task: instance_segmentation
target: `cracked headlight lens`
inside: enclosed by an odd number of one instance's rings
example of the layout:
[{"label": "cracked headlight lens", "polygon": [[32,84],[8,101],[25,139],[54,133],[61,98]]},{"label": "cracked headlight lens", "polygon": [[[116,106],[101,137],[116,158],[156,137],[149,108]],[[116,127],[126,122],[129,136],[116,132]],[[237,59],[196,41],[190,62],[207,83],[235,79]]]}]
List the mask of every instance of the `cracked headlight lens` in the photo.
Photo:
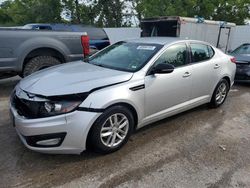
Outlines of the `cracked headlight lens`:
[{"label": "cracked headlight lens", "polygon": [[40,111],[41,113],[40,115],[45,117],[57,115],[68,113],[73,111],[83,102],[81,101],[49,101],[45,101],[42,110]]}]

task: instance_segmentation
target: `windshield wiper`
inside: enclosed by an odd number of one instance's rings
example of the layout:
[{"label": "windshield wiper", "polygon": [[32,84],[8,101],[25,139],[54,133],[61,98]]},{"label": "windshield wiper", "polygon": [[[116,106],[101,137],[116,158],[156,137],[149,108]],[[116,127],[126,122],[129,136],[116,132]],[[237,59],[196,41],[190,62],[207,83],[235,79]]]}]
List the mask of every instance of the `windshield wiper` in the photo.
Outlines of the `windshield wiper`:
[{"label": "windshield wiper", "polygon": [[103,65],[104,64],[91,63],[91,64],[101,67],[107,67]]}]

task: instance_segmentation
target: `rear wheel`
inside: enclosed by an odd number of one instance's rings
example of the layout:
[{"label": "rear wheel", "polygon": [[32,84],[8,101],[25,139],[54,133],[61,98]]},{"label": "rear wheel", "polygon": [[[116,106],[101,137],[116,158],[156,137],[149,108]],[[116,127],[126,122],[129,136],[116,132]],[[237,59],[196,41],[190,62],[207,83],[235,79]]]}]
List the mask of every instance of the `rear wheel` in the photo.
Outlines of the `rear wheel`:
[{"label": "rear wheel", "polygon": [[222,79],[217,85],[213,94],[210,104],[211,106],[216,108],[217,107],[218,107],[224,103],[228,94],[230,87],[228,81],[226,79]]},{"label": "rear wheel", "polygon": [[61,62],[57,59],[51,56],[37,56],[28,61],[24,67],[22,74],[23,77],[25,77],[35,72],[52,66],[60,64]]},{"label": "rear wheel", "polygon": [[103,153],[110,153],[119,150],[128,140],[131,134],[134,125],[134,121],[132,113],[125,107],[121,106],[113,106],[105,111],[97,120],[94,124],[91,130],[90,135],[90,141],[92,146],[95,151]]}]

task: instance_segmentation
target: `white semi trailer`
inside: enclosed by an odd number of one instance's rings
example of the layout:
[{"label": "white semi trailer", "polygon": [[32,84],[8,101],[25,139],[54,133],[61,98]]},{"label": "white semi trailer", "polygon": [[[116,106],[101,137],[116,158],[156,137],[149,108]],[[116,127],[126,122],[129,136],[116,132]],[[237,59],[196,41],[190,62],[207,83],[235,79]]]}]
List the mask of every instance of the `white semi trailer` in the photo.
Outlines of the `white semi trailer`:
[{"label": "white semi trailer", "polygon": [[219,21],[205,20],[199,17],[195,18],[182,17],[174,16],[167,17],[149,18],[141,20],[141,27],[142,31],[141,36],[144,37],[160,36],[179,37],[182,39],[186,38],[191,39],[200,40],[208,42],[219,48],[225,52],[229,49],[231,49],[230,44],[231,46],[231,38],[233,35],[234,30],[236,25],[234,23],[230,23]]},{"label": "white semi trailer", "polygon": [[239,25],[241,26],[236,26],[235,31],[234,31],[232,39],[230,48],[229,49],[229,50],[233,50],[240,46],[241,45],[246,43],[250,43],[250,25]]}]

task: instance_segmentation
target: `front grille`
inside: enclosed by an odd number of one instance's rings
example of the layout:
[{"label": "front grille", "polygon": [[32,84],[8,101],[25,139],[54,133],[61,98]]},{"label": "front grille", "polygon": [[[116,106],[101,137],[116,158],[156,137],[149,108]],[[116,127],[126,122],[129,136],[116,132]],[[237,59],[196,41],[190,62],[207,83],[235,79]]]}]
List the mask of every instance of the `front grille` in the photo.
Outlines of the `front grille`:
[{"label": "front grille", "polygon": [[42,106],[42,102],[32,101],[31,101],[24,99],[19,98],[15,95],[12,100],[12,104],[16,109],[19,115],[22,116],[23,116],[29,119],[36,118],[38,118],[40,110],[41,110]]}]

